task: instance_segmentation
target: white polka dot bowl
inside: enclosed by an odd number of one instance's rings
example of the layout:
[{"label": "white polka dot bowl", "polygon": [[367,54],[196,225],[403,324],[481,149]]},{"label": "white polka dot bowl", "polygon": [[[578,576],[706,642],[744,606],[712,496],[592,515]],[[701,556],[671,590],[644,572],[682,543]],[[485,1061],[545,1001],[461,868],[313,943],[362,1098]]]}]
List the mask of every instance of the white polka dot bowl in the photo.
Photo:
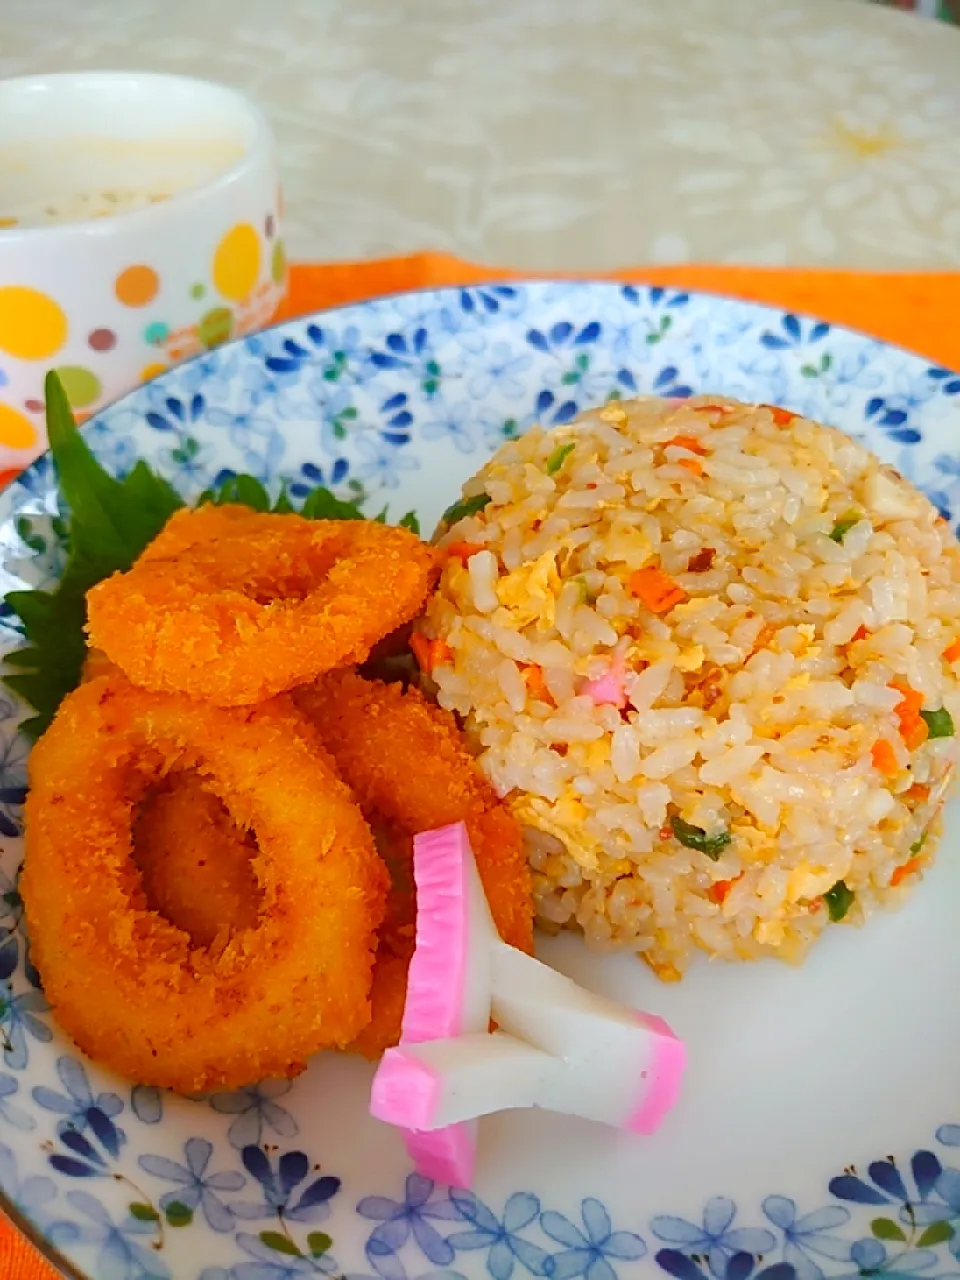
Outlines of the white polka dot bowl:
[{"label": "white polka dot bowl", "polygon": [[0,118],[5,123],[0,148],[0,468],[21,468],[45,449],[43,383],[47,369],[57,369],[79,420],[185,358],[262,327],[275,316],[286,289],[286,262],[279,228],[280,196],[275,145],[265,120],[250,102],[223,86],[183,77],[121,72],[94,72],[0,80]]}]

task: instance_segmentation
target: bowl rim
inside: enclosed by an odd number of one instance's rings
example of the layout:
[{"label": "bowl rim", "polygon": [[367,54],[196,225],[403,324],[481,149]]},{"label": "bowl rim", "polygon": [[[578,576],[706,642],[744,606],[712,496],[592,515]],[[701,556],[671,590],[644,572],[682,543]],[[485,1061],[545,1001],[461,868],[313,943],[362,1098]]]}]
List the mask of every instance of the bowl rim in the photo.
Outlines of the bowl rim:
[{"label": "bowl rim", "polygon": [[264,113],[252,99],[228,85],[217,81],[172,73],[129,70],[88,70],[90,71],[42,73],[0,79],[0,97],[6,90],[38,86],[116,84],[126,82],[160,94],[165,86],[175,85],[214,94],[227,102],[248,125],[250,134],[239,157],[209,178],[186,186],[163,200],[104,217],[26,227],[17,226],[0,227],[0,251],[21,248],[39,241],[73,237],[84,238],[114,237],[121,229],[150,229],[150,224],[165,221],[169,216],[226,193],[250,172],[265,163],[275,169],[274,182],[279,190],[275,138]]}]

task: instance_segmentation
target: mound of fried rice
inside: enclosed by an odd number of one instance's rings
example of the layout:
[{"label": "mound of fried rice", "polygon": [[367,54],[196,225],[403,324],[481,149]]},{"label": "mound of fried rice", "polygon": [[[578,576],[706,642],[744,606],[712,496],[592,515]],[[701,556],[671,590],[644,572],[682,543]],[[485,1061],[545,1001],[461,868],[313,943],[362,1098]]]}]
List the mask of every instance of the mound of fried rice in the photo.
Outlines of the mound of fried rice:
[{"label": "mound of fried rice", "polygon": [[833,922],[859,923],[878,906],[897,905],[933,856],[937,817],[954,768],[960,712],[960,550],[947,524],[912,486],[845,434],[772,407],[699,396],[683,403],[652,398],[610,404],[551,431],[536,429],[505,445],[472,481],[437,533],[450,554],[417,638],[440,703],[460,716],[485,772],[525,827],[541,925],[580,929],[591,945],[636,951],[665,981],[681,977],[696,949],[725,959],[801,958],[812,940]]}]

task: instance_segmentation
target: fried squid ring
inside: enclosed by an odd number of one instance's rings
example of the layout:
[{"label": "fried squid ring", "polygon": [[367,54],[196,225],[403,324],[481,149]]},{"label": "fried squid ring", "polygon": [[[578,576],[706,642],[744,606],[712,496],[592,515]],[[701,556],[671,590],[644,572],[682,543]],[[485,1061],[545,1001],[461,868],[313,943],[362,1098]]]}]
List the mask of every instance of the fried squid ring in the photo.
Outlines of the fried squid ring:
[{"label": "fried squid ring", "polygon": [[[36,965],[59,1023],[86,1053],[131,1079],[187,1092],[235,1087],[272,1076],[297,1074],[316,1049],[349,1044],[367,1023],[376,928],[382,920],[388,877],[354,799],[328,762],[313,730],[287,697],[250,709],[222,709],[167,695],[149,694],[109,674],[84,683],[63,702],[52,725],[31,753],[22,892]],[[224,804],[237,828],[254,831],[259,847],[252,863],[263,900],[255,926],[234,933],[220,951],[194,947],[188,935],[150,907],[133,854],[133,825],[138,803],[164,776],[182,770],[195,772]]]},{"label": "fried squid ring", "polygon": [[87,597],[89,639],[138,686],[153,691],[182,693],[223,706],[254,704],[339,666],[363,661],[377,641],[417,613],[435,579],[439,554],[407,530],[370,521],[310,520],[299,516],[258,513],[244,508],[206,506],[178,511],[127,573],[118,573],[93,587]]},{"label": "fried squid ring", "polygon": [[219,798],[208,789],[196,773],[174,773],[149,792],[140,805],[133,824],[134,860],[141,873],[148,905],[188,935],[195,946],[221,950],[235,931],[256,927],[263,897],[252,862],[259,851],[252,831],[240,830]]},{"label": "fried squid ring", "polygon": [[391,865],[393,884],[386,923],[381,930],[372,993],[373,1017],[352,1046],[366,1057],[375,1057],[398,1041],[406,991],[406,977],[415,937],[415,896],[412,873],[412,839],[416,833],[465,821],[494,921],[503,939],[514,947],[531,952],[533,913],[531,879],[519,825],[498,798],[467,749],[453,716],[428,702],[418,690],[366,680],[353,672],[339,671],[295,692],[293,698],[314,723],[346,784],[351,788]]}]

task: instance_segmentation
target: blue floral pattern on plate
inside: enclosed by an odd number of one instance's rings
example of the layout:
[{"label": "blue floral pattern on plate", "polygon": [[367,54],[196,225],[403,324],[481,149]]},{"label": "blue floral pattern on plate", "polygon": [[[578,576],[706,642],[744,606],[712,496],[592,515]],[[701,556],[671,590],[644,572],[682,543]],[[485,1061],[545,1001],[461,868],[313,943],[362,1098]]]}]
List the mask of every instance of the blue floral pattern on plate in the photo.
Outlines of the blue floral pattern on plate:
[{"label": "blue floral pattern on plate", "polygon": [[[512,1184],[509,1165],[470,1192],[445,1189],[409,1171],[398,1145],[363,1114],[368,1070],[346,1059],[319,1059],[304,1077],[186,1101],[119,1081],[83,1059],[56,1029],[32,966],[17,887],[27,754],[13,699],[0,693],[0,1186],[9,1206],[78,1275],[105,1280],[271,1280],[333,1274],[364,1280],[480,1279],[616,1280],[643,1272],[690,1280],[809,1280],[960,1275],[960,1111],[916,1132],[897,1158],[867,1145],[792,1175],[785,1164],[777,1186],[758,1190],[732,1160],[727,1186],[708,1186],[697,1204],[661,1205],[657,1187],[627,1188],[598,1174],[604,1161]],[[913,479],[952,521],[960,511],[960,466],[954,444],[960,424],[960,376],[827,323],[706,296],[630,286],[549,283],[484,285],[401,296],[288,323],[204,356],[143,387],[86,425],[91,446],[120,472],[142,455],[190,497],[226,474],[247,471],[299,498],[319,482],[396,514],[415,507],[427,529],[491,450],[536,422],[563,424],[588,405],[647,392],[680,397],[705,390],[784,405],[848,430]],[[0,590],[48,584],[62,565],[62,535],[50,462],[43,458],[0,496]],[[0,635],[6,648],[18,642],[9,611],[0,611]]]}]

